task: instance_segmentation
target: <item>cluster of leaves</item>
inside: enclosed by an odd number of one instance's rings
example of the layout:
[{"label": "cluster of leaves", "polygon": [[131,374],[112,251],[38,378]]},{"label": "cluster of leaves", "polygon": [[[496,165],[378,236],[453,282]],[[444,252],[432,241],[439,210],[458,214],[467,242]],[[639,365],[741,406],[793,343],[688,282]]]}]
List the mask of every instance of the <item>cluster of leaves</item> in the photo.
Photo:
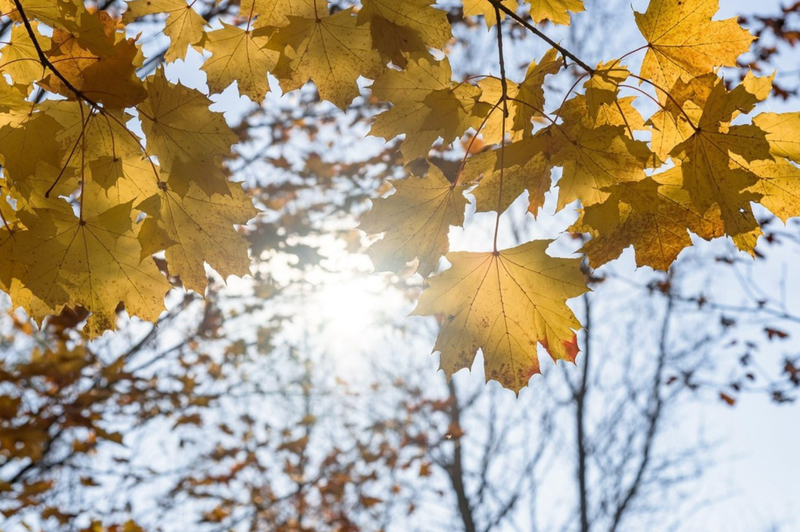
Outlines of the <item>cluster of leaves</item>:
[{"label": "cluster of leaves", "polygon": [[[14,0],[0,3],[3,14],[15,21],[10,40],[0,51],[2,105],[0,143],[4,175],[3,184],[0,283],[15,303],[37,319],[60,312],[65,306],[91,311],[87,331],[93,336],[113,327],[120,304],[131,314],[154,322],[164,310],[164,296],[172,286],[151,255],[164,251],[169,269],[189,289],[204,293],[207,283],[204,262],[224,275],[249,273],[246,241],[233,226],[245,223],[257,213],[240,184],[229,181],[221,165],[237,138],[220,114],[208,110],[212,102],[201,92],[167,81],[162,68],[143,81],[135,74],[145,61],[139,42],[126,36],[122,25],[105,11],[89,10],[79,1],[43,2]],[[42,24],[51,28],[51,36],[43,35]]]},{"label": "cluster of leaves", "polygon": [[[225,276],[249,271],[245,241],[233,228],[256,215],[241,186],[228,180],[221,165],[237,139],[203,93],[168,81],[161,68],[143,81],[135,74],[145,61],[138,42],[125,35],[126,24],[151,15],[162,16],[170,44],[163,57],[167,62],[185,58],[190,46],[209,53],[203,65],[210,93],[219,93],[235,82],[240,94],[260,103],[269,90],[268,73],[289,93],[313,81],[321,98],[345,110],[360,93],[359,78],[370,78],[373,99],[392,106],[376,117],[370,133],[388,140],[399,137],[403,163],[421,175],[391,182],[397,192],[377,201],[361,226],[369,234],[384,234],[371,249],[377,269],[402,270],[411,262],[424,278],[434,274],[444,255],[453,267],[431,278],[415,313],[440,316],[441,329],[436,346],[447,374],[472,365],[478,349],[483,351],[487,376],[518,392],[539,369],[537,349],[541,343],[554,359],[574,360],[578,350],[575,331],[581,326],[566,302],[588,290],[578,259],[553,258],[546,252],[551,241],[534,241],[501,251],[496,242],[502,214],[527,190],[530,211],[535,217],[555,184],[558,188],[558,211],[578,201],[584,210],[571,230],[591,237],[582,250],[594,268],[617,258],[626,247],[634,246],[637,264],[666,270],[695,235],[707,239],[730,235],[740,249],[753,253],[761,229],[750,205],[757,201],[784,220],[798,212],[799,115],[764,113],[742,122],[771,92],[772,78],[749,75],[735,88],[725,86],[719,68],[734,65],[755,39],[734,20],[714,20],[718,0],[652,0],[646,11],[634,15],[646,45],[593,68],[536,28],[543,21],[564,25],[585,8],[580,0],[517,1],[464,0],[461,15],[482,18],[497,37],[499,74],[454,81],[447,53],[453,33],[447,12],[428,1],[363,0],[352,8],[317,0],[241,0],[238,15],[209,30],[206,19],[184,0],[132,0],[119,21],[106,11],[86,9],[81,1],[2,0],[2,12],[15,21],[10,43],[0,50],[0,69],[12,83],[3,85],[0,152],[5,162],[1,282],[14,301],[38,319],[68,306],[88,309],[93,333],[112,328],[120,303],[130,314],[154,321],[163,309],[163,294],[170,286],[151,256],[164,251],[170,275],[179,277],[185,287],[202,292],[206,285],[204,261]],[[478,212],[497,212],[496,237],[485,253],[449,253],[448,229],[465,223],[466,193],[473,195]],[[553,46],[517,83],[506,76],[503,25],[516,24]],[[454,175],[425,162],[432,148],[466,137],[472,138]],[[568,63],[583,71],[557,107],[546,101],[545,79],[570,71]],[[640,114],[638,99],[658,108],[647,120]],[[636,52],[645,52],[637,75],[628,64]],[[38,26],[51,27],[52,37],[45,37]],[[44,99],[45,92],[63,99]]]}]

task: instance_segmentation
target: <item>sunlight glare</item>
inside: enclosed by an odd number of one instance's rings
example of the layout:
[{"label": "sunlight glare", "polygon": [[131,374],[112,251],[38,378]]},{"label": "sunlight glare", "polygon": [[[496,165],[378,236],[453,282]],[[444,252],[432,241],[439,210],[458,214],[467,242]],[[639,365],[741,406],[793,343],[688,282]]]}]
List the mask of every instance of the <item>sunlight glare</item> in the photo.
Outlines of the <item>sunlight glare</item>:
[{"label": "sunlight glare", "polygon": [[370,355],[370,351],[378,347],[383,325],[387,323],[387,317],[399,311],[402,305],[400,295],[387,288],[379,278],[367,276],[357,276],[350,278],[340,278],[335,281],[323,284],[311,299],[311,312],[318,320],[319,337],[322,344],[342,370],[356,365]]}]

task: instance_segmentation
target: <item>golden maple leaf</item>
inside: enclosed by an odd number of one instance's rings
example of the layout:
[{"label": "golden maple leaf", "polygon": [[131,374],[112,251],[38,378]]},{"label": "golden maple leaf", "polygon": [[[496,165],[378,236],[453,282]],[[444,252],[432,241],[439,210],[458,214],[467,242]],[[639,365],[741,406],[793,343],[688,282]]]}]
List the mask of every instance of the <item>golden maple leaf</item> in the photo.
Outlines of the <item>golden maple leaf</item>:
[{"label": "golden maple leaf", "polygon": [[[497,22],[497,18],[495,8],[492,3],[487,0],[463,0],[463,10],[464,16],[483,16],[487,27],[493,27]],[[518,0],[501,0],[504,6],[515,12],[518,7]],[[500,19],[504,20],[506,15],[503,11],[500,11]]]},{"label": "golden maple leaf", "polygon": [[504,212],[526,189],[529,194],[529,210],[535,217],[545,201],[545,194],[550,190],[552,183],[551,176],[553,166],[550,162],[548,154],[549,147],[549,136],[539,134],[468,158],[460,178],[468,183],[478,182],[478,186],[470,192],[476,199],[476,208],[477,212],[497,211]]},{"label": "golden maple leaf", "polygon": [[69,205],[62,200],[59,206],[37,210],[35,214],[20,212],[22,222],[28,229],[15,234],[12,251],[13,257],[25,270],[17,276],[23,285],[50,307],[50,312],[57,312],[65,305],[82,306],[93,313],[89,333],[95,335],[114,327],[117,306],[123,302],[129,313],[154,322],[164,309],[164,297],[170,286],[151,259],[141,260],[141,249],[137,236],[138,228],[133,222],[135,217],[131,202],[112,206],[107,202],[97,202],[82,213],[82,219],[75,215]]},{"label": "golden maple leaf", "polygon": [[[515,140],[532,135],[533,119],[543,116],[545,103],[544,84],[546,76],[557,73],[564,64],[556,50],[552,49],[547,52],[539,63],[535,61],[531,62],[522,83],[506,83],[506,104],[502,106],[503,88],[500,78],[491,77],[481,80],[478,85],[481,90],[480,100],[491,107],[490,114],[483,123],[480,132],[486,143],[497,144],[501,142],[503,129]],[[507,107],[509,116],[504,116],[504,111]]]},{"label": "golden maple leaf", "polygon": [[[566,102],[561,111],[564,124],[555,124],[547,127],[553,143],[552,163],[563,168],[562,175],[558,182],[559,189],[558,210],[579,199],[584,207],[603,201],[607,196],[605,188],[620,182],[639,181],[645,177],[645,169],[653,156],[646,143],[632,139],[628,131],[631,122],[637,121],[637,113],[631,108],[630,120],[623,113],[629,109],[620,106],[600,105],[596,118],[591,117],[585,97],[579,96]],[[621,122],[627,125],[615,125]]]},{"label": "golden maple leaf", "polygon": [[448,60],[436,61],[424,54],[410,57],[405,71],[386,70],[370,87],[376,96],[392,103],[392,107],[377,116],[369,134],[389,140],[403,134],[407,135],[400,146],[405,163],[427,156],[433,144],[440,138],[449,144],[462,135],[471,127],[478,128],[490,106],[479,103],[480,89],[467,83],[456,83],[451,80],[451,69]]},{"label": "golden maple leaf", "polygon": [[429,48],[443,49],[445,45],[451,38],[451,28],[445,11],[432,7],[433,0],[408,0],[401,2],[393,0],[364,0],[358,15],[359,24],[368,23],[372,34],[373,45],[387,60],[401,67],[406,67],[407,56],[411,54],[425,54]]},{"label": "golden maple leaf", "polygon": [[203,294],[208,283],[204,263],[208,264],[224,278],[233,275],[243,276],[250,273],[250,261],[247,254],[248,242],[233,226],[237,224],[245,224],[258,213],[239,183],[229,183],[229,193],[208,195],[196,184],[192,183],[186,193],[178,194],[170,189],[172,176],[168,177],[167,186],[154,195],[136,206],[153,218],[147,225],[152,225],[140,237],[142,248],[148,255],[158,249],[151,244],[153,239],[166,248],[166,257],[171,275],[179,276],[185,288]]},{"label": "golden maple leaf", "polygon": [[253,27],[260,28],[279,28],[289,24],[289,17],[295,17],[312,18],[329,16],[327,2],[311,0],[242,0],[240,6],[240,15],[248,17],[252,15],[257,17]]},{"label": "golden maple leaf", "polygon": [[425,278],[436,270],[440,259],[449,249],[449,226],[462,226],[467,200],[464,195],[465,186],[451,184],[436,165],[430,165],[427,176],[422,178],[413,176],[400,180],[389,181],[397,192],[386,198],[373,200],[373,209],[363,216],[360,228],[368,234],[384,233],[384,237],[371,246],[370,255],[377,270],[399,270],[414,259],[418,259],[417,271]]},{"label": "golden maple leaf", "polygon": [[[98,42],[97,38],[87,43],[81,37],[57,28],[54,30],[50,49],[45,53],[52,64],[58,65],[58,72],[70,83],[70,88],[60,78],[51,72],[39,83],[42,87],[71,99],[77,99],[84,97],[108,107],[117,108],[133,107],[142,101],[146,95],[142,82],[136,74],[136,69],[141,67],[141,58],[139,49],[133,39],[128,39],[115,31],[115,21],[103,11],[91,19],[96,23],[102,25],[104,48],[101,53],[95,53],[91,48],[91,44]],[[74,93],[73,88],[80,92],[80,95]],[[81,20],[87,20],[88,15]]]},{"label": "golden maple leaf", "polygon": [[269,89],[267,74],[276,66],[279,53],[266,47],[269,39],[267,34],[260,30],[246,30],[222,22],[223,28],[206,33],[205,47],[212,55],[201,67],[207,76],[210,93],[219,93],[235,81],[240,95],[246,96],[255,102],[261,102]]},{"label": "golden maple leaf", "polygon": [[128,24],[143,16],[163,13],[167,14],[164,30],[164,34],[170,38],[171,42],[164,59],[169,62],[179,59],[185,59],[189,46],[198,44],[202,40],[204,33],[205,20],[184,0],[134,0],[127,3],[127,9],[122,18],[123,22]]},{"label": "golden maple leaf", "polygon": [[142,127],[148,140],[147,148],[150,155],[156,155],[165,173],[169,174],[171,190],[180,193],[186,193],[192,184],[196,184],[209,195],[216,193],[228,193],[227,178],[219,166],[222,158],[230,155],[232,146],[238,138],[227,124],[222,114],[210,111],[211,100],[200,92],[182,85],[168,82],[161,68],[146,84],[148,98],[137,107],[142,118]]},{"label": "golden maple leaf", "polygon": [[536,346],[541,343],[554,359],[574,361],[578,351],[575,331],[580,324],[566,303],[568,299],[579,296],[587,291],[579,259],[551,258],[545,251],[552,241],[538,240],[495,253],[452,252],[446,257],[453,267],[430,279],[430,287],[424,291],[413,314],[422,316],[439,315],[441,327],[434,350],[440,352],[440,365],[448,376],[463,368],[471,368],[478,348],[483,352],[486,378],[499,381],[502,385],[517,392],[528,383],[531,376],[541,371]]},{"label": "golden maple leaf", "polygon": [[718,21],[711,20],[719,9],[719,0],[651,0],[645,13],[635,13],[636,23],[649,46],[643,62],[640,75],[649,79],[660,88],[659,99],[666,100],[664,92],[670,90],[678,79],[688,81],[693,77],[713,71],[715,67],[735,66],[738,57],[748,50],[754,38],[748,31],[740,27],[735,18]]},{"label": "golden maple leaf", "polygon": [[584,11],[583,0],[528,0],[530,7],[530,15],[534,22],[538,23],[543,21],[548,20],[556,24],[569,25],[570,21],[570,12],[578,13]]},{"label": "golden maple leaf", "polygon": [[372,38],[368,22],[359,25],[352,9],[345,9],[331,16],[315,18],[289,17],[290,23],[277,31],[271,39],[271,45],[282,49],[282,56],[274,73],[280,80],[283,90],[288,91],[300,88],[308,81],[313,81],[322,99],[330,101],[342,109],[346,108],[359,93],[357,81],[360,76],[373,79],[383,70],[383,62],[379,53],[372,48]]},{"label": "golden maple leaf", "polygon": [[610,196],[604,202],[587,207],[578,223],[573,226],[572,231],[590,232],[593,238],[580,250],[588,256],[591,267],[596,268],[619,257],[623,250],[630,246],[634,247],[637,266],[649,266],[655,269],[666,271],[683,249],[692,245],[689,231],[707,240],[722,236],[724,229],[718,207],[700,212],[683,189],[680,168],[673,168],[667,171],[637,182],[620,183],[608,189]]},{"label": "golden maple leaf", "polygon": [[756,104],[769,94],[754,77],[749,77],[732,91],[727,90],[721,80],[711,90],[698,123],[693,125],[694,133],[671,151],[671,156],[679,160],[683,179],[683,186],[700,212],[704,212],[714,205],[719,206],[727,234],[732,236],[739,247],[752,253],[759,231],[750,203],[759,199],[757,195],[747,190],[758,182],[758,176],[748,170],[748,166],[737,161],[736,157],[748,163],[755,161],[772,159],[766,133],[755,125],[730,125],[731,120],[739,114],[750,112]]}]

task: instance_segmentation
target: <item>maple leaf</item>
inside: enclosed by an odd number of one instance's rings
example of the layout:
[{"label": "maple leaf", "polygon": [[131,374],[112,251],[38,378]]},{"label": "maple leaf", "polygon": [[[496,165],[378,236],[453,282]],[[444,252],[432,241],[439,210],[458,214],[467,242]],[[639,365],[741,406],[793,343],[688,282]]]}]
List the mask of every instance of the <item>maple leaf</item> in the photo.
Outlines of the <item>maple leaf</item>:
[{"label": "maple leaf", "polygon": [[548,137],[542,134],[518,141],[471,157],[467,160],[460,178],[469,183],[479,181],[479,186],[470,192],[476,199],[476,210],[480,212],[495,211],[499,209],[502,214],[526,189],[529,194],[529,212],[536,215],[545,202],[545,193],[551,189],[551,175],[553,167],[548,158]]},{"label": "maple leaf", "polygon": [[441,352],[440,365],[448,376],[463,368],[471,368],[478,348],[482,350],[487,379],[497,380],[504,386],[517,392],[528,383],[531,376],[540,372],[536,344],[542,344],[554,359],[574,361],[578,349],[575,331],[580,325],[566,301],[587,291],[579,259],[551,258],[545,251],[552,241],[538,240],[496,253],[452,252],[446,257],[453,267],[430,279],[430,287],[424,291],[413,314],[422,316],[439,315],[441,327],[434,350]]},{"label": "maple leaf", "polygon": [[630,74],[627,68],[619,65],[617,61],[606,63],[602,63],[597,67],[588,80],[584,83],[585,93],[585,97],[588,108],[589,114],[592,118],[596,117],[603,105],[610,105],[617,101],[619,90],[619,85],[627,79]]},{"label": "maple leaf", "polygon": [[276,51],[266,48],[269,38],[265,32],[257,30],[245,30],[232,25],[222,23],[224,28],[206,33],[205,49],[213,54],[202,66],[202,70],[206,72],[210,92],[215,93],[221,92],[235,81],[240,94],[246,96],[255,102],[260,102],[265,96],[269,89],[267,73],[275,67],[279,55]]},{"label": "maple leaf", "polygon": [[49,114],[33,109],[25,119],[15,124],[10,124],[0,128],[0,152],[6,177],[14,182],[20,182],[35,174],[38,161],[43,161],[54,166],[59,166],[64,153],[58,141],[57,136],[61,129],[60,124]]},{"label": "maple leaf", "polygon": [[237,136],[228,126],[222,114],[209,111],[211,101],[199,91],[168,82],[163,71],[159,70],[147,83],[148,98],[138,108],[142,121],[142,127],[148,140],[148,153],[157,156],[164,172],[170,175],[170,187],[178,193],[186,193],[194,182],[208,194],[228,193],[227,180],[219,165],[220,159],[230,155],[232,144],[236,142]]},{"label": "maple leaf", "polygon": [[693,125],[699,122],[706,102],[711,91],[718,81],[718,76],[712,72],[703,76],[692,78],[688,83],[678,79],[670,92],[670,98],[666,99],[662,107],[648,119],[647,124],[652,130],[651,149],[662,160],[666,160],[677,145],[686,140],[694,133]]},{"label": "maple leaf", "polygon": [[[492,111],[481,127],[480,132],[486,142],[492,144],[501,143],[503,129],[515,140],[531,135],[533,127],[532,119],[543,116],[545,100],[543,87],[546,76],[557,73],[563,65],[556,50],[550,49],[539,63],[532,61],[528,68],[522,84],[506,83],[506,106],[499,106],[503,95],[503,89],[501,79],[492,77],[483,79],[478,83],[481,90],[480,100],[492,107]],[[503,108],[508,108],[508,116],[504,117]]]},{"label": "maple leaf", "polygon": [[405,67],[407,63],[407,55],[427,53],[428,48],[443,49],[445,44],[451,39],[451,28],[445,11],[431,7],[433,0],[409,0],[402,2],[391,0],[364,0],[362,9],[358,12],[358,24],[368,23],[372,34],[373,46],[389,61],[401,67]]},{"label": "maple leaf", "polygon": [[758,160],[768,160],[772,158],[765,132],[755,125],[744,125],[730,126],[730,121],[740,113],[747,113],[768,94],[750,77],[732,91],[728,92],[721,80],[710,92],[699,121],[694,127],[695,131],[690,137],[672,150],[671,155],[680,160],[684,187],[699,210],[703,212],[713,205],[719,205],[727,234],[733,236],[740,248],[752,252],[758,232],[758,224],[753,215],[750,203],[759,199],[757,195],[746,190],[757,182],[758,177],[748,170],[747,166],[739,163],[731,156],[738,156],[748,163]]},{"label": "maple leaf", "polygon": [[137,230],[133,223],[134,214],[131,203],[112,206],[95,203],[93,210],[86,210],[84,219],[74,215],[69,205],[62,201],[60,208],[38,209],[36,214],[21,213],[21,219],[28,229],[16,234],[12,252],[15,259],[25,267],[25,273],[19,276],[24,286],[49,306],[56,313],[65,305],[80,305],[93,313],[89,332],[92,336],[114,327],[117,306],[123,302],[129,313],[154,322],[164,309],[164,296],[171,287],[152,260],[141,261]]},{"label": "maple leaf", "polygon": [[318,18],[289,17],[290,23],[276,32],[270,41],[272,46],[283,47],[283,54],[274,73],[280,79],[283,90],[289,91],[302,87],[306,82],[313,80],[322,99],[328,100],[344,110],[359,93],[357,79],[361,76],[373,79],[383,68],[381,57],[372,47],[372,39],[369,24],[359,24],[351,8],[329,16]]},{"label": "maple leaf", "polygon": [[[26,28],[22,24],[12,27],[9,41],[0,52],[0,72],[9,75],[13,83],[19,86],[30,86],[33,82],[41,79],[46,71],[39,61],[38,53]],[[38,28],[40,24],[36,21],[32,21],[31,27],[38,43],[42,49],[48,49],[50,45],[50,39],[40,34]]]},{"label": "maple leaf", "polygon": [[[489,28],[497,24],[495,8],[492,3],[486,0],[463,0],[463,10],[464,16],[483,16],[486,24]],[[518,7],[518,0],[501,0],[506,7],[514,12]],[[500,19],[504,20],[506,15],[503,11],[500,11]]]},{"label": "maple leaf", "polygon": [[207,277],[203,264],[207,263],[224,278],[233,275],[243,276],[250,273],[250,263],[247,253],[248,244],[243,235],[235,230],[234,224],[245,224],[258,213],[239,183],[228,183],[229,193],[208,195],[196,184],[192,183],[186,193],[179,194],[170,189],[172,176],[168,176],[167,185],[159,193],[143,201],[136,207],[152,217],[145,220],[148,225],[156,223],[157,227],[148,227],[142,239],[142,248],[152,250],[150,240],[155,237],[159,243],[171,243],[165,252],[171,275],[178,275],[187,289],[203,294],[207,285]]},{"label": "maple leaf", "polygon": [[682,176],[679,168],[673,168],[664,172],[637,182],[621,183],[610,188],[610,196],[606,201],[587,207],[579,221],[571,230],[581,232],[590,232],[594,237],[580,250],[587,254],[591,267],[596,268],[619,257],[623,250],[630,246],[634,246],[637,266],[649,266],[655,269],[666,271],[683,249],[692,245],[689,231],[707,240],[722,236],[725,230],[717,207],[701,213],[693,204],[688,194],[682,187]]},{"label": "maple leaf", "polygon": [[299,17],[308,18],[325,17],[329,15],[327,2],[317,2],[313,0],[241,0],[240,15],[245,16],[255,15],[257,18],[254,27],[259,28],[265,27],[270,28],[278,28],[288,25],[290,21],[288,17]]},{"label": "maple leaf", "polygon": [[749,187],[745,192],[754,193],[760,196],[759,202],[786,223],[789,218],[800,215],[800,168],[785,159],[779,159],[774,161],[767,160],[744,163],[749,171],[758,177],[756,183]]},{"label": "maple leaf", "polygon": [[136,74],[136,69],[141,66],[140,52],[133,39],[125,39],[123,35],[114,32],[114,21],[104,13],[102,17],[98,15],[98,23],[102,23],[107,31],[104,35],[108,49],[101,55],[94,53],[82,40],[71,33],[58,29],[54,30],[50,49],[46,54],[51,63],[58,65],[58,71],[72,87],[67,86],[62,79],[51,72],[39,83],[42,87],[71,99],[78,99],[80,95],[73,93],[73,88],[79,91],[82,96],[110,107],[123,108],[132,107],[144,100],[146,93],[142,83]]},{"label": "maple leaf", "polygon": [[427,176],[422,178],[414,176],[405,179],[389,181],[397,192],[386,198],[373,200],[373,209],[363,216],[360,228],[368,234],[385,233],[383,238],[371,246],[370,255],[376,270],[399,270],[414,259],[418,259],[417,271],[425,278],[436,270],[440,259],[449,249],[448,235],[450,226],[462,226],[467,200],[464,195],[465,186],[451,184],[436,165],[430,165]]},{"label": "maple leaf", "polygon": [[[719,9],[719,0],[651,0],[645,13],[635,13],[636,23],[649,46],[642,65],[640,75],[649,79],[664,91],[669,90],[679,78],[688,81],[693,77],[713,71],[715,67],[735,66],[737,58],[748,50],[754,38],[748,31],[740,27],[735,18],[719,21],[711,20]],[[664,94],[660,91],[659,98],[664,99]]]},{"label": "maple leaf", "polygon": [[584,11],[583,0],[528,0],[530,7],[530,16],[536,24],[547,19],[555,24],[569,25],[570,21],[570,12],[576,13]]},{"label": "maple leaf", "polygon": [[451,70],[448,60],[436,61],[427,56],[411,56],[405,71],[388,70],[373,83],[371,90],[377,97],[392,103],[392,108],[378,115],[370,131],[371,135],[390,139],[403,134],[407,135],[400,146],[405,163],[427,156],[432,145],[441,137],[445,143],[450,143],[462,135],[471,127],[478,128],[488,110],[488,105],[479,103],[480,89],[466,83],[451,82]]},{"label": "maple leaf", "polygon": [[761,113],[753,118],[753,124],[765,132],[767,141],[769,142],[770,152],[776,157],[784,157],[800,164],[800,115],[796,112],[788,113]]},{"label": "maple leaf", "polygon": [[620,182],[642,180],[645,176],[644,171],[652,155],[645,142],[632,140],[627,134],[625,126],[606,123],[607,117],[616,121],[616,115],[597,112],[599,118],[591,120],[585,97],[577,97],[566,102],[562,110],[563,124],[548,126],[547,131],[552,136],[553,147],[552,164],[563,167],[562,175],[558,182],[559,189],[558,210],[578,199],[585,207],[602,201],[608,196],[605,188]]},{"label": "maple leaf", "polygon": [[192,3],[188,3],[184,0],[134,0],[127,3],[127,9],[122,18],[123,22],[128,24],[143,16],[163,13],[167,14],[164,30],[164,34],[170,38],[170,46],[165,55],[165,60],[169,62],[185,58],[189,46],[198,44],[202,40],[204,33],[205,20],[192,8]]}]

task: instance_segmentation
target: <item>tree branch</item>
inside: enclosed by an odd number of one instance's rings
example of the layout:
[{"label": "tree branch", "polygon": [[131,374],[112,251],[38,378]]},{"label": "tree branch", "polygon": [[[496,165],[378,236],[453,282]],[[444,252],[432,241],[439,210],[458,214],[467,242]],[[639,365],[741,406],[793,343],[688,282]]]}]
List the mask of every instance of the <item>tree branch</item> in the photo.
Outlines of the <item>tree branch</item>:
[{"label": "tree branch", "polygon": [[561,53],[565,57],[570,59],[591,75],[594,75],[595,70],[589,66],[583,61],[568,50],[560,45],[527,21],[518,15],[511,9],[506,6],[499,0],[488,0],[495,8],[503,12],[550,45]]}]

